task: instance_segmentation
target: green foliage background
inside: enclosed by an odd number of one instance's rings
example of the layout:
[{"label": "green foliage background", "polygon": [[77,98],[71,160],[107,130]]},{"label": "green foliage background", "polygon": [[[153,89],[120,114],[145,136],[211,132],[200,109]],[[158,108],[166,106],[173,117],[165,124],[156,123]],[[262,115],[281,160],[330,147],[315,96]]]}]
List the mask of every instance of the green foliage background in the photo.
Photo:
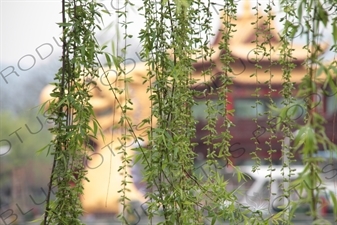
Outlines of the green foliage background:
[{"label": "green foliage background", "polygon": [[[47,193],[47,184],[49,180],[49,172],[51,168],[52,157],[47,156],[46,152],[38,152],[38,150],[44,147],[51,141],[52,137],[48,130],[49,125],[46,121],[46,118],[38,114],[36,110],[29,110],[24,113],[14,116],[8,112],[1,112],[0,116],[1,132],[0,138],[7,140],[12,144],[10,150],[5,154],[0,156],[0,169],[1,173],[0,180],[1,202],[3,209],[9,208],[16,209],[16,204],[24,210],[28,211],[34,208],[34,217],[38,213],[42,213],[44,209],[42,205],[37,205],[29,198],[29,194],[38,203],[42,202],[46,197],[41,191],[42,188]],[[20,184],[20,189],[19,193],[14,193],[13,179],[17,179]],[[16,171],[23,171],[19,177]],[[16,136],[15,131],[19,134],[20,139]],[[7,149],[9,148],[3,145],[1,146]],[[31,132],[25,127],[27,125]],[[7,144],[5,141],[0,144]],[[42,125],[39,123],[38,119],[41,121]],[[33,215],[29,214],[25,217]],[[20,218],[19,221],[23,222]]]}]

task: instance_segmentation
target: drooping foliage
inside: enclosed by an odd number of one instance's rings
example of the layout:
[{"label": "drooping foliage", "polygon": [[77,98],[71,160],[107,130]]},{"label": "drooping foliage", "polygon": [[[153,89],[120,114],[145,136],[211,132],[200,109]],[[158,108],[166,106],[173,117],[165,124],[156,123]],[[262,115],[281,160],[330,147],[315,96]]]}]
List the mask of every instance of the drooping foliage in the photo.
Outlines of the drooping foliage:
[{"label": "drooping foliage", "polygon": [[[217,45],[210,43],[211,32],[212,2],[197,0],[166,0],[160,1],[144,0],[140,12],[145,19],[145,24],[139,35],[142,45],[141,58],[145,60],[148,72],[143,81],[151,84],[148,89],[152,112],[142,123],[151,125],[147,132],[148,143],[146,148],[138,144],[136,161],[140,161],[144,167],[144,179],[147,185],[147,215],[150,222],[159,215],[165,220],[159,224],[204,224],[206,220],[212,224],[224,220],[234,224],[290,224],[296,213],[296,208],[301,204],[308,204],[311,218],[317,224],[330,224],[319,214],[320,198],[323,189],[319,165],[322,159],[316,157],[320,146],[332,152],[337,152],[336,140],[327,136],[324,127],[325,120],[316,106],[320,103],[315,95],[332,95],[337,92],[335,82],[336,62],[327,65],[322,59],[321,30],[330,26],[332,41],[331,51],[336,52],[337,30],[336,16],[332,11],[336,9],[336,2],[323,0],[280,1],[280,7],[285,12],[280,20],[283,29],[276,38],[273,25],[275,1],[270,0],[261,14],[262,1],[251,2],[256,21],[252,23],[255,33],[253,59],[248,59],[254,64],[255,72],[249,76],[256,78],[256,90],[252,95],[255,99],[256,116],[254,120],[257,130],[267,129],[268,134],[268,158],[262,159],[258,155],[262,150],[255,134],[251,136],[256,145],[250,155],[253,160],[252,171],[258,171],[263,159],[269,161],[269,189],[271,193],[274,167],[272,160],[274,152],[282,151],[283,157],[282,173],[284,182],[281,188],[283,192],[282,198],[289,202],[294,192],[307,196],[286,205],[279,205],[280,212],[272,212],[269,206],[266,214],[259,209],[246,207],[238,199],[240,188],[229,190],[230,182],[222,177],[222,161],[233,169],[233,177],[240,183],[249,180],[231,160],[233,153],[230,148],[232,137],[231,128],[236,125],[232,120],[234,115],[230,98],[233,81],[232,63],[239,60],[232,55],[231,41],[236,28],[238,1],[222,1],[220,38]],[[115,66],[120,79],[125,82],[125,90],[131,80],[126,79],[125,62],[128,46],[125,41],[129,37],[127,28],[133,19],[128,17],[128,7],[134,4],[125,0],[123,9],[117,12],[124,29],[122,55],[111,55],[102,52],[94,36],[95,16],[101,17],[99,8],[102,4],[82,0],[74,2],[63,1],[62,41],[63,45],[62,67],[55,77],[55,88],[52,95],[55,99],[49,103],[48,110],[55,125],[51,130],[55,137],[48,149],[54,158],[50,187],[57,186],[56,200],[47,202],[43,224],[81,224],[79,218],[83,211],[78,197],[82,192],[86,173],[83,162],[91,148],[88,140],[98,135],[99,125],[94,118],[89,92],[91,78],[97,76],[96,69],[101,67],[96,55],[105,54],[109,65]],[[125,94],[126,104],[118,106],[123,112],[119,122],[123,135],[120,151],[124,165],[117,171],[126,175],[121,187],[121,201],[123,208],[120,218],[123,224],[128,224],[127,211],[128,192],[127,169],[132,160],[128,154],[126,144],[130,137],[140,141],[143,137],[134,137],[132,122],[127,113],[133,106],[124,89],[117,89],[111,86],[111,95]],[[195,96],[217,96],[216,100],[207,97],[205,114],[207,123],[202,129],[207,134],[201,139],[207,148],[206,162],[204,169],[208,171],[207,176],[197,174],[195,168],[196,154],[194,150],[197,144],[193,140],[196,136],[196,120],[193,116],[193,107],[198,104]],[[295,35],[305,38],[306,59],[302,65],[297,65],[293,47]],[[306,71],[295,97],[295,85],[292,81],[293,71],[297,66],[304,66]],[[299,153],[303,159],[304,169],[298,179],[291,179],[295,172],[292,168],[295,153]],[[282,90],[274,89],[272,68],[275,64],[282,69]],[[305,114],[302,121],[295,121],[291,115],[296,114],[295,104],[302,104]],[[265,112],[258,111],[262,98],[267,98],[271,107]],[[196,83],[201,81],[194,78],[197,72],[205,82],[200,90],[194,88]],[[284,98],[278,107],[271,96],[276,92]],[[267,128],[258,123],[261,115],[267,115],[269,123]],[[259,82],[262,68],[269,77],[265,83]],[[200,72],[194,65],[201,61],[209,64]],[[209,82],[215,79],[214,69],[220,72],[215,75],[221,85],[210,86]],[[271,143],[275,140],[281,142],[282,149],[274,149]],[[268,92],[261,96],[261,85],[268,85]],[[329,194],[337,209],[335,193]],[[304,99],[303,103],[295,103],[296,98]],[[219,62],[213,61],[215,53],[219,58]],[[267,59],[262,63],[259,59],[261,55]],[[275,51],[279,55],[278,60],[274,60]],[[279,43],[275,47],[275,38]]]}]

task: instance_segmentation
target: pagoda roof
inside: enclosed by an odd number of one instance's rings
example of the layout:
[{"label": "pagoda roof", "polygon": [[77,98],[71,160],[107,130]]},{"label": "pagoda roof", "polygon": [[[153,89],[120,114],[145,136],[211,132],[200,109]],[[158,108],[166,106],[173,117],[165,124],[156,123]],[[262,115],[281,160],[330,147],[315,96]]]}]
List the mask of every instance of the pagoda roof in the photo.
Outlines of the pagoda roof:
[{"label": "pagoda roof", "polygon": [[[259,11],[254,15],[252,12],[249,0],[245,0],[243,14],[230,22],[235,26],[228,42],[230,54],[235,60],[230,66],[232,70],[239,70],[232,75],[234,83],[243,83],[248,84],[265,83],[269,81],[275,84],[280,84],[284,82],[284,69],[280,64],[281,56],[285,55],[282,51],[282,43],[280,35],[274,20],[268,20],[268,14]],[[300,82],[307,72],[307,68],[303,64],[309,56],[309,51],[301,45],[293,44],[287,50],[291,49],[291,58],[285,59],[294,63],[295,67],[291,72],[291,81],[296,83]],[[217,35],[215,41],[211,47],[214,51],[213,55],[206,60],[213,61],[217,68],[216,71],[223,71],[223,64],[221,60],[226,50],[220,50],[221,35],[229,30],[222,24]],[[321,55],[328,49],[329,43],[322,43],[318,48]],[[200,68],[200,64],[205,64],[205,59],[199,58],[195,64],[195,68]],[[257,70],[256,65],[262,66]],[[197,69],[196,73],[201,73]],[[311,47],[311,51],[315,50]],[[255,35],[259,32],[258,36]]]}]

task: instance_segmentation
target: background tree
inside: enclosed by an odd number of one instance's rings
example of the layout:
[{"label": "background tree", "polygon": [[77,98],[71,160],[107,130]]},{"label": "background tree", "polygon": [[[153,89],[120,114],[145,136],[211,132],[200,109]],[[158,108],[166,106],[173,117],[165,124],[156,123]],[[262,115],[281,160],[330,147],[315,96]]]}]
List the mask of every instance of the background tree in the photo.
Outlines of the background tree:
[{"label": "background tree", "polygon": [[45,192],[49,177],[46,171],[50,170],[51,157],[46,157],[45,153],[37,152],[51,141],[51,136],[48,130],[48,124],[43,116],[37,114],[37,110],[33,110],[14,116],[10,113],[0,113],[1,129],[1,146],[2,150],[0,158],[0,172],[1,208],[3,212],[11,208],[15,214],[19,216],[19,221],[23,222],[24,217],[19,210],[21,209],[25,212],[32,211],[24,216],[35,216],[43,211],[42,205],[35,204],[29,197],[30,194],[36,202],[44,201],[46,196],[41,192],[42,188]]}]

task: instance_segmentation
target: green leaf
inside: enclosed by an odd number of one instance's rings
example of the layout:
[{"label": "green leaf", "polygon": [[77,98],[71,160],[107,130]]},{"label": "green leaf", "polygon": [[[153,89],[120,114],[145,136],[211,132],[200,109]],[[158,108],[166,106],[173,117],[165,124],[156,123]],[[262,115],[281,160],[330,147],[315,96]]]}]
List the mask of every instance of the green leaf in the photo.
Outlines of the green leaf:
[{"label": "green leaf", "polygon": [[298,22],[301,22],[303,13],[302,9],[303,11],[303,9],[302,5],[306,2],[302,1],[300,1],[300,3],[298,7],[298,17],[300,21]]},{"label": "green leaf", "polygon": [[69,27],[73,25],[72,23],[55,23],[57,24],[61,27]]},{"label": "green leaf", "polygon": [[94,127],[93,132],[94,136],[98,135],[97,134],[98,126],[96,121],[94,121],[93,124]]},{"label": "green leaf", "polygon": [[337,27],[336,20],[334,24],[332,24],[332,35],[334,43],[337,43]]},{"label": "green leaf", "polygon": [[334,192],[330,191],[329,192],[333,205],[334,216],[335,215],[337,215],[337,201],[336,194]]},{"label": "green leaf", "polygon": [[112,62],[111,58],[108,53],[104,53],[105,57],[106,58],[108,67],[111,68],[112,66]]},{"label": "green leaf", "polygon": [[318,15],[318,19],[323,23],[325,27],[327,26],[328,18],[328,14],[322,6],[323,5],[319,2],[318,1],[317,11]]},{"label": "green leaf", "polygon": [[43,150],[44,151],[48,146],[49,148],[47,154],[48,156],[49,154],[49,153],[51,145],[49,142],[47,145],[36,151],[37,154],[41,154]]},{"label": "green leaf", "polygon": [[212,219],[211,224],[212,225],[214,225],[217,219],[215,215]]}]

